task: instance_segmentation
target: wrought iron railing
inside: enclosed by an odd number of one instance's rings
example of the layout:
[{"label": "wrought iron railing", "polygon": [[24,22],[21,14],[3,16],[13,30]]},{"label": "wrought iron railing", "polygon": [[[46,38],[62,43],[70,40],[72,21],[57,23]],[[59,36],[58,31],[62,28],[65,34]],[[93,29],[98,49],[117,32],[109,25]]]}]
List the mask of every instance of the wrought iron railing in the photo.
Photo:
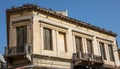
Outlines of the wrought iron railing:
[{"label": "wrought iron railing", "polygon": [[82,60],[93,61],[98,62],[103,62],[103,60],[101,56],[92,54],[87,53],[77,52],[76,54],[76,58],[80,60]]},{"label": "wrought iron railing", "polygon": [[102,56],[96,55],[94,55],[93,60],[97,62],[102,62],[103,64],[103,61]]},{"label": "wrought iron railing", "polygon": [[25,46],[15,46],[9,47],[5,47],[5,56],[13,55],[26,54],[32,53],[32,47],[27,45]]},{"label": "wrought iron railing", "polygon": [[76,53],[78,59],[83,60],[89,60],[90,56],[91,57],[93,56],[88,54],[89,53],[84,53],[80,51]]}]

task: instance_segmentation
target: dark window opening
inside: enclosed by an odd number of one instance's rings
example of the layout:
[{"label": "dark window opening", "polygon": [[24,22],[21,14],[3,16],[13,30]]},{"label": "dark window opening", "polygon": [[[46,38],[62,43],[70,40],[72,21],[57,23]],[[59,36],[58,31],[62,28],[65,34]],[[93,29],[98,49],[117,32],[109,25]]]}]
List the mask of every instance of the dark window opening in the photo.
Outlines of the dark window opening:
[{"label": "dark window opening", "polygon": [[17,35],[16,34],[17,38],[17,52],[19,53],[20,52],[24,52],[24,49],[27,43],[27,26],[19,26],[21,27],[16,27],[16,31]]},{"label": "dark window opening", "polygon": [[75,36],[76,48],[76,52],[79,53],[80,56],[83,57],[83,49],[82,42],[82,38],[77,36]]},{"label": "dark window opening", "polygon": [[102,58],[105,60],[107,59],[106,56],[104,43],[100,42],[99,44],[100,46],[100,50]]},{"label": "dark window opening", "polygon": [[86,41],[87,45],[88,55],[92,55],[93,53],[93,45],[92,47],[93,43],[92,45],[92,40],[88,39]]},{"label": "dark window opening", "polygon": [[44,38],[43,36],[44,42],[44,49],[47,50],[53,50],[52,41],[52,30],[48,28],[44,28],[43,30],[43,34]]},{"label": "dark window opening", "polygon": [[112,45],[108,45],[109,52],[110,60],[113,61],[114,61],[114,58],[113,47]]}]

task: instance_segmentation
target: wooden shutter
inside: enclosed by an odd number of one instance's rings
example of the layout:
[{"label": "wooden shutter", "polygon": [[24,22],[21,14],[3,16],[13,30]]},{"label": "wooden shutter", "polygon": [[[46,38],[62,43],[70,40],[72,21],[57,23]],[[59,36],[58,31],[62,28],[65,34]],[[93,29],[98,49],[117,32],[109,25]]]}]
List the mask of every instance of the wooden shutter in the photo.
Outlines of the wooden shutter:
[{"label": "wooden shutter", "polygon": [[82,47],[82,41],[81,37],[79,37],[75,36],[76,47],[76,51],[82,51],[83,50]]},{"label": "wooden shutter", "polygon": [[27,43],[27,26],[21,26],[16,28],[17,37],[16,41],[17,39],[17,50],[18,52],[22,52],[23,51],[24,53],[24,47],[25,49],[24,45],[25,47]]},{"label": "wooden shutter", "polygon": [[113,49],[112,45],[108,45],[109,52],[110,60],[113,61],[114,61],[114,56]]},{"label": "wooden shutter", "polygon": [[87,47],[88,53],[90,56],[93,52],[92,40],[87,39],[86,41],[87,43]]},{"label": "wooden shutter", "polygon": [[99,42],[101,43],[99,43],[100,47],[101,55],[104,60],[106,60],[106,56],[104,43]]},{"label": "wooden shutter", "polygon": [[59,43],[61,47],[60,46],[61,50],[62,51],[63,51],[67,52],[67,48],[66,41],[66,37],[65,33],[59,32]]},{"label": "wooden shutter", "polygon": [[44,49],[48,50],[52,50],[53,49],[52,44],[52,30],[47,28],[44,28],[43,32],[44,38]]}]

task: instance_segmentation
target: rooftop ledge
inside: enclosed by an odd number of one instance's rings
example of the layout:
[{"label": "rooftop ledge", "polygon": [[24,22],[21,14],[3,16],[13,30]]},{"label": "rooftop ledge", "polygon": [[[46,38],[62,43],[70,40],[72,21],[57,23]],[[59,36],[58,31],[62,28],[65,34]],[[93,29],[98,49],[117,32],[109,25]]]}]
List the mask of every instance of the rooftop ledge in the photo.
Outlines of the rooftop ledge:
[{"label": "rooftop ledge", "polygon": [[[101,32],[105,34],[109,34],[108,35],[116,37],[117,35],[117,34],[111,31],[105,30],[107,29],[102,28],[92,25],[89,23],[88,23],[81,21],[75,19],[67,16],[67,11],[65,16],[64,14],[63,16],[62,12],[55,11],[51,9],[49,9],[43,8],[37,5],[31,4],[23,4],[23,6],[17,7],[13,7],[9,9],[6,10],[7,15],[9,15],[9,13],[12,14],[17,13],[21,13],[21,11],[34,11],[41,12],[41,13],[49,15],[59,19],[63,20],[67,22],[69,22],[73,24],[81,26],[92,29],[93,30]],[[63,13],[65,13],[64,11]]]}]

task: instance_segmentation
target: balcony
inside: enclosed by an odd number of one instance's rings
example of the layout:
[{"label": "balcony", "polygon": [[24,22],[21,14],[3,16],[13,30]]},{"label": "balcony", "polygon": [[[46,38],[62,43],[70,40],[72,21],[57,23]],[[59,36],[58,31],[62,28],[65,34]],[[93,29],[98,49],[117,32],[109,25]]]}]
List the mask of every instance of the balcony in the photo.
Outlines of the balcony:
[{"label": "balcony", "polygon": [[30,46],[25,45],[27,46],[22,46],[16,47],[18,46],[9,47],[5,47],[5,56],[20,55],[28,54],[32,53],[32,47]]},{"label": "balcony", "polygon": [[88,54],[87,53],[78,52],[77,51],[76,56],[79,60],[88,60]]},{"label": "balcony", "polygon": [[103,60],[101,56],[97,55],[90,54],[86,53],[79,52],[75,53],[74,53],[73,57],[74,57],[73,61],[74,59],[77,64],[78,66],[78,64],[91,65],[102,65],[103,64]]},{"label": "balcony", "polygon": [[[31,60],[32,46],[31,46],[25,45],[27,46],[15,46],[9,47],[5,47],[5,52],[4,56],[6,60],[8,63],[8,65],[17,65],[28,64],[32,61]],[[23,62],[23,60],[24,60],[24,61]],[[16,61],[17,61],[17,62],[16,63]]]},{"label": "balcony", "polygon": [[103,63],[103,60],[101,56],[95,55],[94,54],[93,60],[94,62],[98,62]]}]

